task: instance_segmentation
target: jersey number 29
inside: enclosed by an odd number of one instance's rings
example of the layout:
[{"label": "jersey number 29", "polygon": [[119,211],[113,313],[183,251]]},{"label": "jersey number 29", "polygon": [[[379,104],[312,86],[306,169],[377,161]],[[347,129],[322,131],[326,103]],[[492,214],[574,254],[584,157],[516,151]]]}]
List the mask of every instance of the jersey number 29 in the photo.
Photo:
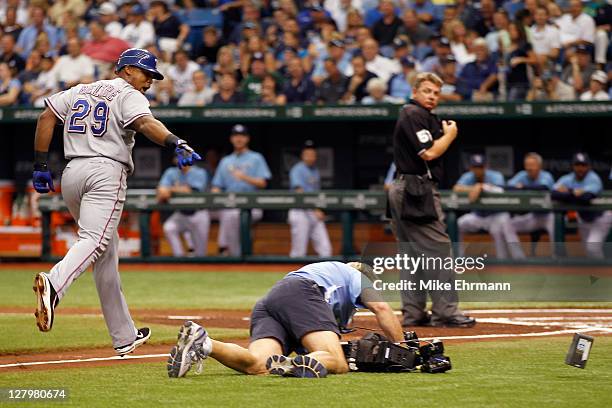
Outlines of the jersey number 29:
[{"label": "jersey number 29", "polygon": [[[77,99],[72,107],[72,113],[69,120],[68,133],[78,133],[82,134],[86,133],[86,123],[83,122],[90,120],[88,117],[92,110],[89,101],[85,99]],[[89,126],[94,137],[101,137],[106,133],[107,127],[109,110],[108,106],[104,101],[100,101],[94,106],[92,114],[93,117]]]}]

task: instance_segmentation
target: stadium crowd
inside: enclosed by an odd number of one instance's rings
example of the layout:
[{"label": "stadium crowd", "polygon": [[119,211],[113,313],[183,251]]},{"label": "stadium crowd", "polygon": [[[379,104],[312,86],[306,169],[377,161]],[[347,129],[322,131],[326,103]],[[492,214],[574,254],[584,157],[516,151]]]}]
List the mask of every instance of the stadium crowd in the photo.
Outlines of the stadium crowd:
[{"label": "stadium crowd", "polygon": [[155,84],[147,93],[152,105],[197,106],[231,104],[281,105],[294,103],[345,104],[405,103],[411,96],[411,80],[419,71],[437,72],[444,80],[442,101],[589,100],[611,100],[612,90],[607,88],[612,76],[610,36],[612,24],[612,0],[545,0],[211,0],[147,0],[137,1],[109,0],[7,0],[0,3],[0,106],[23,105],[42,106],[44,97],[75,84],[112,77],[117,56],[128,47],[146,48],[158,56],[165,80]]}]

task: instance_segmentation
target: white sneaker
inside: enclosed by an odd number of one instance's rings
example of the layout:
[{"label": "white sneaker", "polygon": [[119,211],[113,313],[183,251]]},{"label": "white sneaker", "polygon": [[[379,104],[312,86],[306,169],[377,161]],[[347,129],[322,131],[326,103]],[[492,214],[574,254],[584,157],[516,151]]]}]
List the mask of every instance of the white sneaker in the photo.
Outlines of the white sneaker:
[{"label": "white sneaker", "polygon": [[186,321],[179,331],[177,345],[172,348],[167,364],[168,376],[172,378],[184,377],[194,363],[196,365],[196,374],[201,374],[203,367],[203,362],[208,356],[212,349],[212,342],[204,328],[191,321]]}]

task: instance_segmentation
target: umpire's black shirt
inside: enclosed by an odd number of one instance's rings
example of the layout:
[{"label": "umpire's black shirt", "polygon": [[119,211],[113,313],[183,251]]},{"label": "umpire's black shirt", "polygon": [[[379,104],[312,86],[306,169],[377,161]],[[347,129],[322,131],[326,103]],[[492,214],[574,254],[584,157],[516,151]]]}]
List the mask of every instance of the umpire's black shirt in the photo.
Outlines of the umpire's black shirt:
[{"label": "umpire's black shirt", "polygon": [[[394,156],[394,161],[397,167],[397,174],[406,174],[423,175],[428,172],[423,159],[418,155],[433,146],[433,140],[440,138],[443,134],[441,123],[438,117],[422,106],[414,100],[410,100],[409,104],[405,105],[402,109],[396,124],[393,136]],[[441,179],[443,174],[442,161],[441,157],[427,162],[433,178],[438,183]]]}]

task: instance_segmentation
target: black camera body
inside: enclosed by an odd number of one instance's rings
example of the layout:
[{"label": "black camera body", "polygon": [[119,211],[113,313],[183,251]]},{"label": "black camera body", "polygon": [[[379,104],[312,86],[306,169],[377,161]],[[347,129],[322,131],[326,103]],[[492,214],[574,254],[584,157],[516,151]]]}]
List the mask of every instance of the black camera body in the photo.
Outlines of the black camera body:
[{"label": "black camera body", "polygon": [[347,342],[342,345],[345,356],[351,371],[374,372],[409,372],[417,370],[427,373],[444,373],[452,368],[450,358],[443,355],[444,351],[443,343],[439,339],[421,346],[418,337],[415,332],[405,332],[405,348],[393,342],[378,333],[370,333],[360,339]]}]

